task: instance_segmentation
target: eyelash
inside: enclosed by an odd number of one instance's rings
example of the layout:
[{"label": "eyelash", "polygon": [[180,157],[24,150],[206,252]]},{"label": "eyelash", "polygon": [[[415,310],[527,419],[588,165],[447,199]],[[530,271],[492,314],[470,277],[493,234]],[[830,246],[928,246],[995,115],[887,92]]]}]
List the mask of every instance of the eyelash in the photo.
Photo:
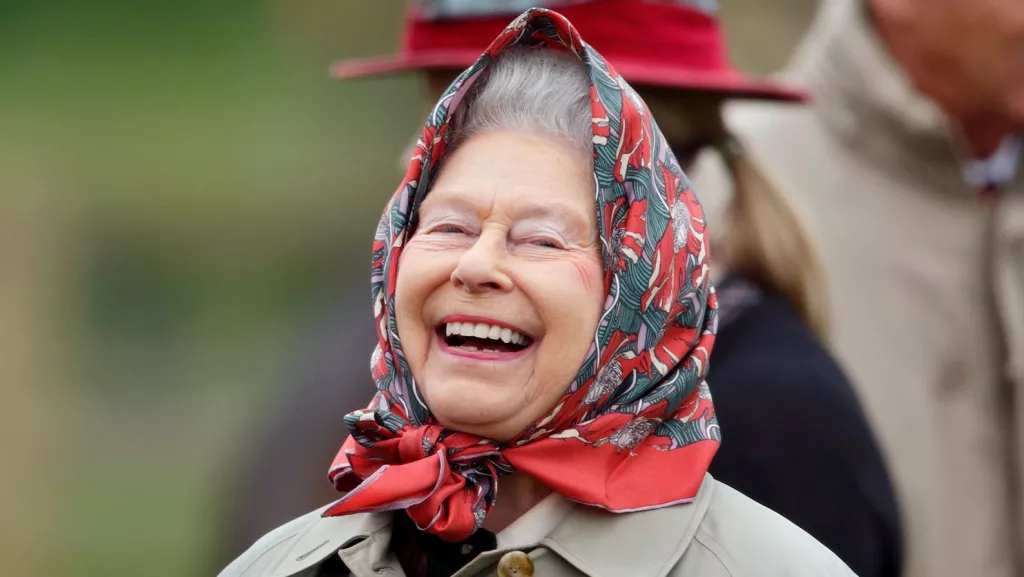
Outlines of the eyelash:
[{"label": "eyelash", "polygon": [[445,225],[440,225],[431,231],[437,233],[446,233],[450,234],[461,233],[466,233],[466,230],[462,227],[452,224],[443,224]]},{"label": "eyelash", "polygon": [[549,239],[537,239],[529,242],[529,243],[542,248],[557,249],[562,249],[563,247],[556,241]]}]

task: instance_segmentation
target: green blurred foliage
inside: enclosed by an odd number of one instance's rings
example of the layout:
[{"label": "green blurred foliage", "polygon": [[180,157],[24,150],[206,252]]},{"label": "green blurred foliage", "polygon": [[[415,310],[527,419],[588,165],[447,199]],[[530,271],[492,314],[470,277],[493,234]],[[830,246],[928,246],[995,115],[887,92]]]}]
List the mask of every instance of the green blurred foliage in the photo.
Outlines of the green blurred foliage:
[{"label": "green blurred foliage", "polygon": [[[414,77],[344,85],[328,78],[328,67],[333,57],[393,50],[401,6],[364,2],[268,3],[184,0],[173,3],[135,3],[99,0],[88,3],[64,2],[4,3],[0,18],[0,146],[18,152],[0,174],[3,193],[48,195],[41,223],[61,239],[47,254],[63,263],[60,289],[44,307],[60,308],[59,329],[70,362],[59,383],[25,383],[54,388],[67,413],[60,434],[61,469],[75,473],[48,485],[62,520],[54,525],[49,572],[62,575],[194,575],[206,569],[204,557],[215,541],[216,492],[228,483],[230,457],[270,388],[284,380],[285,364],[333,292],[365,281],[366,258],[376,216],[398,179],[397,155],[425,112]],[[3,173],[37,173],[46,190],[22,189]],[[354,22],[345,9],[381,16]],[[48,233],[36,229],[24,242],[35,242]]]}]

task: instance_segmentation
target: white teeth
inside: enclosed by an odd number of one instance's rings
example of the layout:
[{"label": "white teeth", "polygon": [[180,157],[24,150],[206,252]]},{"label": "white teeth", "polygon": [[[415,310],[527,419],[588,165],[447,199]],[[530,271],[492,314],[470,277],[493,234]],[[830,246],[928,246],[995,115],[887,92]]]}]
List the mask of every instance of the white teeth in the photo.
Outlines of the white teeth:
[{"label": "white teeth", "polygon": [[445,324],[445,336],[454,336],[473,337],[481,339],[487,339],[521,345],[525,345],[528,339],[523,335],[510,329],[494,325],[484,324],[486,323],[453,322]]}]

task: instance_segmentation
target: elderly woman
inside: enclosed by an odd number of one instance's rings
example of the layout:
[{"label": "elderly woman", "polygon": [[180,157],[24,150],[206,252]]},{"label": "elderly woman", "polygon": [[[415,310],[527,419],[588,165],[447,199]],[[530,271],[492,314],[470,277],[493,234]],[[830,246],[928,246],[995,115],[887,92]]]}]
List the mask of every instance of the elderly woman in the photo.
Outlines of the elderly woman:
[{"label": "elderly woman", "polygon": [[706,471],[718,445],[719,431],[704,378],[717,326],[717,302],[711,284],[702,209],[640,98],[559,14],[534,8],[516,19],[448,90],[432,112],[402,185],[385,211],[375,238],[372,283],[379,344],[370,365],[379,391],[369,408],[345,417],[350,434],[329,473],[343,498],[271,532],[225,569],[222,575],[528,575],[853,575],[836,556],[788,521],[711,478]]}]

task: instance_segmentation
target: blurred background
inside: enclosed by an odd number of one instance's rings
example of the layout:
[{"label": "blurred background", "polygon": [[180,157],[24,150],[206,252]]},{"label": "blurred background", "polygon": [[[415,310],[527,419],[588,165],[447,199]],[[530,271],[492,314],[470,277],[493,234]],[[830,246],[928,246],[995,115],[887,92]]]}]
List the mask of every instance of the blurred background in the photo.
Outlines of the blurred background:
[{"label": "blurred background", "polygon": [[[136,575],[143,566],[148,577],[209,575],[218,542],[218,499],[237,481],[232,469],[276,389],[288,386],[289,369],[337,292],[368,286],[368,251],[379,211],[399,180],[398,156],[426,113],[416,76],[343,83],[328,78],[328,65],[336,58],[387,53],[395,49],[404,3],[397,0],[182,0],[166,3],[7,0],[0,4],[0,422],[0,553],[4,574],[39,577]],[[754,72],[778,69],[813,16],[815,0],[724,0],[723,18],[736,63]]]}]

